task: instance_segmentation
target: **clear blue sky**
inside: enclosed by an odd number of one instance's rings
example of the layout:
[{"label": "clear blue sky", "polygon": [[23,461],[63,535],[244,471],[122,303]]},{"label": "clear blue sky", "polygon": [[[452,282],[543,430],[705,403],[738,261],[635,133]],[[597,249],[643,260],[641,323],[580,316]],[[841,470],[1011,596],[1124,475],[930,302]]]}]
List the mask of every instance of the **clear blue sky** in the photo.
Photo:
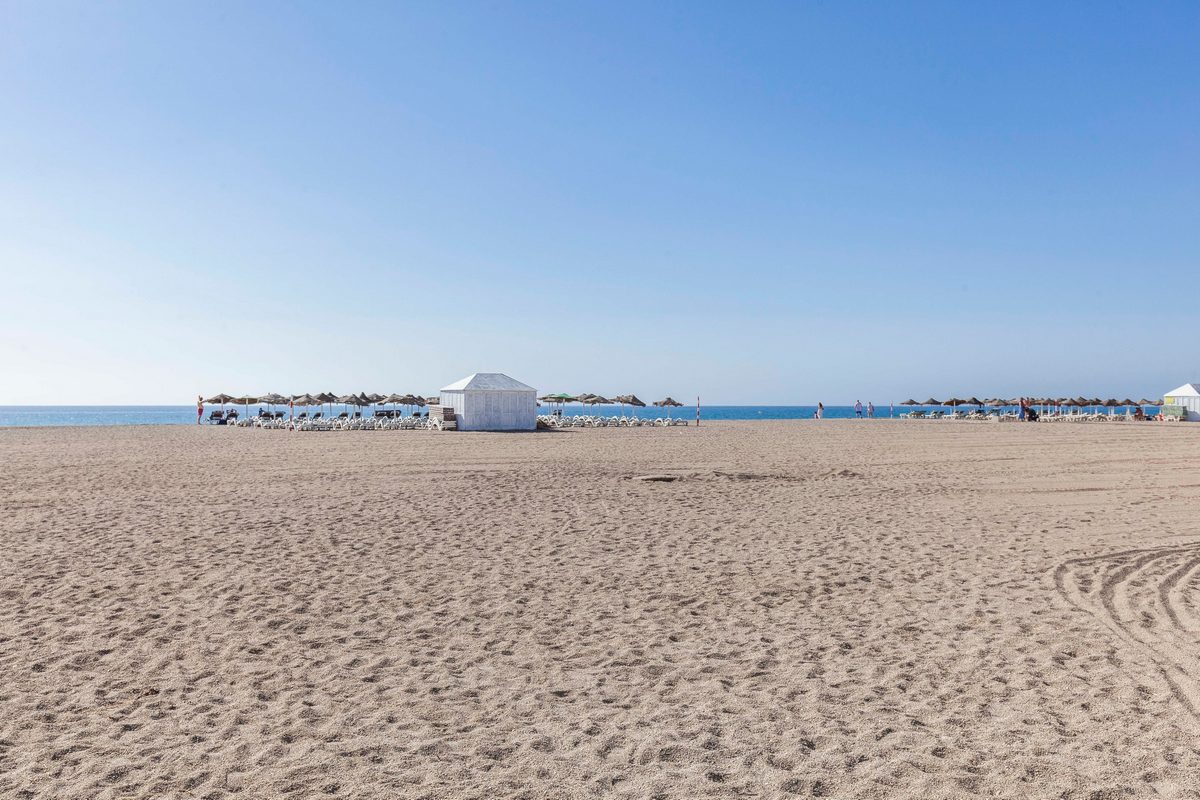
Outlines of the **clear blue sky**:
[{"label": "clear blue sky", "polygon": [[198,392],[408,391],[428,393],[470,371],[505,371],[543,390],[694,397],[713,403],[878,403],[931,394],[1157,394],[1200,376],[1196,293],[1200,256],[1200,4],[1057,3],[250,3],[0,2],[0,403],[190,402]]}]

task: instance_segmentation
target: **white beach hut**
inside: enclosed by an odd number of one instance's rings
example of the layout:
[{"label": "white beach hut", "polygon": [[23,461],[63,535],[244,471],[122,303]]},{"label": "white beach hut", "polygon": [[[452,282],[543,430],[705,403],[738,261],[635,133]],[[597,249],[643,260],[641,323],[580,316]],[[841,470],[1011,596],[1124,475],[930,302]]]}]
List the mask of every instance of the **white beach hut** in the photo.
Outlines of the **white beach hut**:
[{"label": "white beach hut", "polygon": [[1192,383],[1187,383],[1164,395],[1164,405],[1181,407],[1185,409],[1183,418],[1188,421],[1200,421],[1200,387]]},{"label": "white beach hut", "polygon": [[501,373],[475,373],[441,389],[439,398],[441,406],[454,409],[458,429],[466,431],[504,431],[535,430],[537,422],[537,405],[535,389]]}]

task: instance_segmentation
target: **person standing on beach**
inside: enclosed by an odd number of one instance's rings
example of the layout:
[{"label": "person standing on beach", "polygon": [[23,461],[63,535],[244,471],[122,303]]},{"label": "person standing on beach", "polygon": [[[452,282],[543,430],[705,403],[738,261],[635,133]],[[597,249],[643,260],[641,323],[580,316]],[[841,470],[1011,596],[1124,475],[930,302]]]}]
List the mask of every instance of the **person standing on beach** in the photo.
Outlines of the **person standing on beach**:
[{"label": "person standing on beach", "polygon": [[856,417],[860,418],[862,417],[863,409],[861,402],[856,400],[855,406],[854,406]]},{"label": "person standing on beach", "polygon": [[868,401],[867,412],[868,418],[874,418],[875,408],[872,401]]},{"label": "person standing on beach", "polygon": [[197,417],[196,424],[199,425],[201,424],[203,413],[203,403],[202,396],[198,395],[197,406]]},{"label": "person standing on beach", "polygon": [[823,419],[823,412],[824,408],[823,403],[819,402],[817,408],[815,415],[817,419]]}]

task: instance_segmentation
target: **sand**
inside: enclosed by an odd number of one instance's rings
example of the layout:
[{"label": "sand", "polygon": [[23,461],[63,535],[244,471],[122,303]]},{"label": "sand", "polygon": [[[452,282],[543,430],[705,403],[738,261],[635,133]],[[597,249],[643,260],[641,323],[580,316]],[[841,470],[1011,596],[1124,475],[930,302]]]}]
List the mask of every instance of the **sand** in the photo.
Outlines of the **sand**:
[{"label": "sand", "polygon": [[1200,522],[1200,426],[805,421],[713,424],[697,429],[578,430],[536,434],[308,433],[183,427],[4,430],[0,440],[0,798],[696,798],[1200,797]]}]

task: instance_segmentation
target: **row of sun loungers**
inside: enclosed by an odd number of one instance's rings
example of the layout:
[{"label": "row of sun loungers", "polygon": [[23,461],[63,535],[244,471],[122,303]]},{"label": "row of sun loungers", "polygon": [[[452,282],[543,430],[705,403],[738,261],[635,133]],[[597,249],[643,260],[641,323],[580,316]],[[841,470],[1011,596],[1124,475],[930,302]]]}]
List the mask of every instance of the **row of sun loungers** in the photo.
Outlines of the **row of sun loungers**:
[{"label": "row of sun loungers", "polygon": [[312,431],[364,430],[423,430],[428,428],[428,420],[424,417],[407,417],[399,414],[395,415],[364,416],[358,415],[342,415],[326,417],[319,413],[309,416],[302,416],[290,419],[282,418],[270,414],[229,423],[237,427],[250,427],[279,430]]},{"label": "row of sun loungers", "polygon": [[[1010,421],[1019,419],[1019,413],[1008,411],[1004,412],[956,411],[949,412],[937,411],[928,412],[914,411],[899,416],[910,419],[953,419]],[[1132,413],[1113,414],[1101,412],[1058,413],[1049,412],[1038,415],[1037,422],[1112,422],[1139,421]]]},{"label": "row of sun loungers", "polygon": [[649,419],[634,417],[614,416],[609,417],[580,415],[573,416],[541,415],[537,418],[539,426],[550,428],[616,427],[662,427],[687,426],[687,419],[669,418],[661,418]]},{"label": "row of sun loungers", "polygon": [[[308,431],[375,430],[431,430],[430,419],[426,416],[405,416],[400,413],[378,413],[372,417],[345,413],[327,417],[319,411],[310,415],[305,413],[290,418],[280,413],[268,413],[238,420],[237,414],[225,416],[220,424],[243,428],[250,427],[275,430]],[[661,418],[649,419],[619,416],[569,416],[543,415],[538,417],[539,427],[554,428],[635,427],[665,427],[688,426],[688,419]]]}]

